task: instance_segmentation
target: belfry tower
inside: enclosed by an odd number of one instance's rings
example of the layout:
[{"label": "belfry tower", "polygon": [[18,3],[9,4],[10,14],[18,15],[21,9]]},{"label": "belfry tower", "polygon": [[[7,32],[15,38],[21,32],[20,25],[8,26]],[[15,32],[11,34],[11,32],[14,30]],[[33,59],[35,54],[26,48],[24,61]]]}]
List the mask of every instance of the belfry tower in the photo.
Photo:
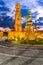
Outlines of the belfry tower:
[{"label": "belfry tower", "polygon": [[14,23],[15,32],[21,32],[22,30],[22,25],[21,21],[22,23],[21,17],[20,6],[20,4],[18,3],[16,3],[16,7],[14,8],[16,8],[15,17],[15,25]]}]

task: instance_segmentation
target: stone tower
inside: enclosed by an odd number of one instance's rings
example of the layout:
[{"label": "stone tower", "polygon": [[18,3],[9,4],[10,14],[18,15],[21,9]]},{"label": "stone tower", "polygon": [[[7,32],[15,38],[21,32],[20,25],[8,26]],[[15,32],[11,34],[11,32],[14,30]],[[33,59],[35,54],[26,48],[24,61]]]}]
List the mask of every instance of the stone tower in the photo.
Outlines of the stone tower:
[{"label": "stone tower", "polygon": [[19,2],[18,4],[17,2],[15,8],[16,8],[15,17],[15,25],[14,23],[15,32],[21,32],[22,30],[22,25],[21,21],[22,23],[21,17],[20,6]]}]

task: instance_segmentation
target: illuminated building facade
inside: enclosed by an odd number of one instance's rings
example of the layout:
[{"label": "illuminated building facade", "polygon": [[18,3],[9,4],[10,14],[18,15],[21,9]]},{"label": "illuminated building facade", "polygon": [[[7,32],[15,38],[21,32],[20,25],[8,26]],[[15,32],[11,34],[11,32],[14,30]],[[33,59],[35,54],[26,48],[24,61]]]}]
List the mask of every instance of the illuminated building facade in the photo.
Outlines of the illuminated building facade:
[{"label": "illuminated building facade", "polygon": [[[12,30],[8,32],[8,39],[12,39],[16,38],[21,39],[25,39],[25,30],[22,30],[22,19],[20,9],[20,4],[18,2],[15,7],[16,8],[15,17],[15,22],[14,26],[14,30],[13,32]],[[14,32],[14,35],[13,33]]]}]

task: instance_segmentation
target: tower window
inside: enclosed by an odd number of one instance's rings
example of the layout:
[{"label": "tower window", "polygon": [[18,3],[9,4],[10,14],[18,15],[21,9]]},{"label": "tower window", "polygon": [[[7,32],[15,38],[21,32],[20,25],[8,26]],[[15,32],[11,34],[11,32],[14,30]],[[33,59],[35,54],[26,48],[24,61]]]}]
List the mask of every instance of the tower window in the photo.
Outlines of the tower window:
[{"label": "tower window", "polygon": [[18,12],[19,12],[19,10],[15,11]]},{"label": "tower window", "polygon": [[20,20],[19,17],[18,20]]}]

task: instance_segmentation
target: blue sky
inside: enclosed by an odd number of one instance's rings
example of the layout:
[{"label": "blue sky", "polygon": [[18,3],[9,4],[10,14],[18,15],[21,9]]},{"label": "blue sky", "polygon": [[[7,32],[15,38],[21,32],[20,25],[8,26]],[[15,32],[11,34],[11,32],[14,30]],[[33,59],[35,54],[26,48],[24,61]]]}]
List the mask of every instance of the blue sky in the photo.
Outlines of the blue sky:
[{"label": "blue sky", "polygon": [[[35,23],[36,20],[36,23],[43,23],[43,0],[0,0],[1,4],[0,2],[0,8],[1,6],[0,11],[0,17],[3,16],[4,17],[6,13],[6,16],[12,17],[12,19],[14,19],[15,9],[15,5],[18,1],[21,5],[21,9],[23,9],[21,11],[23,16],[22,17],[22,23],[26,22],[25,18],[27,14],[28,9],[30,9],[32,14],[32,21]],[[5,7],[5,10],[4,8],[1,10],[2,7]],[[4,2],[4,4],[1,3]],[[0,19],[3,20],[3,19],[4,18]],[[25,12],[25,13],[24,14],[24,12]],[[3,13],[3,14],[2,15],[2,13]],[[40,18],[41,18],[41,19],[40,20]]]}]

